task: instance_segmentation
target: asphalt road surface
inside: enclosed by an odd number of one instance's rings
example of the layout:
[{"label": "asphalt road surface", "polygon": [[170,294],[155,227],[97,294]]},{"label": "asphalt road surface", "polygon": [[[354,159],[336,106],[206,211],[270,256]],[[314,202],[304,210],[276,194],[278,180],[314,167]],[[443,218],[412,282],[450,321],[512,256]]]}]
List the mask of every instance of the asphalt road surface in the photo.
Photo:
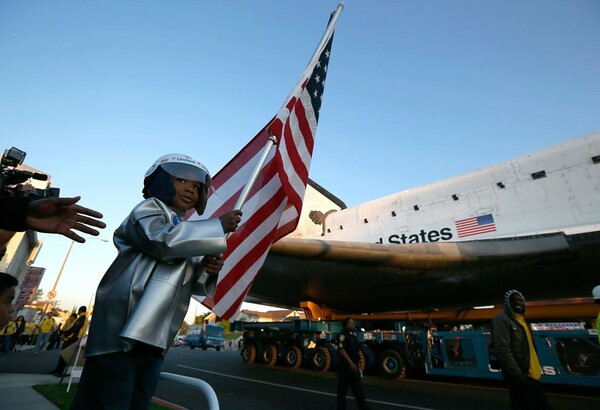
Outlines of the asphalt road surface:
[{"label": "asphalt road surface", "polygon": [[[220,408],[224,410],[283,410],[336,409],[336,374],[332,372],[320,373],[304,369],[293,370],[278,366],[270,368],[264,365],[246,365],[237,352],[190,349],[186,347],[178,347],[170,350],[165,361],[163,371],[202,379],[210,384],[218,396]],[[463,379],[439,380],[426,379],[416,380],[388,380],[375,376],[366,376],[363,380],[366,396],[372,410],[412,409],[418,410],[465,409],[510,409],[508,393],[501,383]],[[0,355],[0,373],[47,373],[55,366],[59,351],[44,351],[35,357],[31,351],[13,352]],[[580,410],[600,408],[600,396],[592,389],[586,389],[545,386],[548,399],[555,410]],[[169,403],[189,409],[208,409],[207,402],[202,393],[175,383],[160,381],[155,396]],[[347,400],[349,410],[357,407],[350,395]]]}]

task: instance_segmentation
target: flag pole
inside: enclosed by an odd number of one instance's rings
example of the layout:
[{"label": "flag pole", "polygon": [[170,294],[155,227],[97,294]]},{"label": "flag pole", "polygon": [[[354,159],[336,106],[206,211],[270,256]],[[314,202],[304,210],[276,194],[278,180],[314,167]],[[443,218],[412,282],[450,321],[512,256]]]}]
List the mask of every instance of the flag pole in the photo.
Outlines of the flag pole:
[{"label": "flag pole", "polygon": [[308,66],[310,66],[314,59],[318,57],[321,53],[321,48],[324,47],[331,35],[331,33],[334,29],[337,22],[339,16],[344,7],[344,3],[340,2],[337,7],[335,11],[333,11],[329,22],[325,32],[321,39],[312,56],[309,62]]},{"label": "flag pole", "polygon": [[[277,138],[271,134],[268,139],[266,144],[261,153],[255,168],[252,173],[249,180],[244,187],[234,206],[234,210],[240,210],[246,201],[248,196],[262,169],[273,146],[277,145]],[[210,275],[206,271],[204,266],[202,268],[199,278],[196,283],[196,286],[203,290],[206,296],[213,296],[216,290],[216,280],[208,290],[206,285]],[[226,236],[227,239],[231,233],[228,233]]]},{"label": "flag pole", "polygon": [[332,33],[334,30],[339,16],[344,7],[344,3],[342,1],[332,13],[326,29],[307,66],[305,70],[295,88],[293,88],[288,96],[285,101],[289,101],[291,97],[296,91],[296,87],[300,87],[309,71],[311,71],[316,59],[320,57],[323,48],[324,48],[331,37]]},{"label": "flag pole", "polygon": [[[277,145],[277,138],[271,134],[268,139],[267,143],[263,149],[261,156],[249,180],[245,185],[236,202],[234,206],[234,210],[238,210],[242,208],[247,199],[247,197],[255,182],[267,158],[270,151],[273,146]],[[226,236],[228,237],[230,233]]]}]

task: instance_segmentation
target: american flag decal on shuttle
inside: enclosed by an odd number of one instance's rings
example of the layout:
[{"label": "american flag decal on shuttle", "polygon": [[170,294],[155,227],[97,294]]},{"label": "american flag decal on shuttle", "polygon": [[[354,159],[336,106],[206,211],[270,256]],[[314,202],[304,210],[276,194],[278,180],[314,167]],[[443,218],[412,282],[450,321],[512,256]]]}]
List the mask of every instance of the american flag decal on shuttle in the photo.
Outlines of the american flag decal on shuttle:
[{"label": "american flag decal on shuttle", "polygon": [[456,229],[458,234],[458,238],[462,238],[496,231],[496,227],[494,219],[492,214],[487,214],[485,215],[468,218],[456,221],[455,222]]}]

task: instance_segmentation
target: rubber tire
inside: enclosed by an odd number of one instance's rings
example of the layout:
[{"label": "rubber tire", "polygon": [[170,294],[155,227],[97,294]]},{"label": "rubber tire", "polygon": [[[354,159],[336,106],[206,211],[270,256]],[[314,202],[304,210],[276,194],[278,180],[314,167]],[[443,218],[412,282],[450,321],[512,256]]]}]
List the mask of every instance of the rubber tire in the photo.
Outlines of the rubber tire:
[{"label": "rubber tire", "polygon": [[293,368],[295,369],[300,367],[302,363],[302,352],[300,348],[294,345],[286,347],[284,354],[283,362],[286,367]]},{"label": "rubber tire", "polygon": [[255,345],[253,344],[247,344],[249,345],[244,345],[241,351],[241,355],[244,362],[248,364],[251,364],[255,362],[256,358],[257,350]]},{"label": "rubber tire", "polygon": [[314,348],[311,355],[310,364],[311,369],[323,372],[327,372],[331,367],[332,358],[329,350],[327,347],[319,346]]},{"label": "rubber tire", "polygon": [[366,368],[366,359],[364,354],[362,350],[359,350],[359,368],[362,373],[364,373]]},{"label": "rubber tire", "polygon": [[278,358],[277,349],[276,345],[271,344],[267,344],[261,353],[261,363],[268,365],[269,367],[273,367],[276,363]]},{"label": "rubber tire", "polygon": [[401,379],[406,377],[406,367],[401,355],[397,351],[393,350],[385,350],[380,355],[378,363],[378,367],[380,371],[383,376],[389,379]]},{"label": "rubber tire", "polygon": [[[364,343],[359,343],[360,354],[359,352],[360,358],[360,363],[363,374],[373,369],[376,365],[375,360],[375,356],[373,352],[369,347],[369,346]],[[364,368],[362,368],[363,364],[363,358],[364,360]]]},{"label": "rubber tire", "polygon": [[[427,355],[427,345],[424,352],[422,348],[424,345],[421,339],[425,335],[419,333],[414,340],[409,340],[408,333],[405,337],[405,343],[406,351],[403,357],[405,357],[407,366],[407,377],[419,376],[425,374],[425,363]],[[422,353],[417,355],[416,352]],[[415,358],[414,356],[419,356]]]}]

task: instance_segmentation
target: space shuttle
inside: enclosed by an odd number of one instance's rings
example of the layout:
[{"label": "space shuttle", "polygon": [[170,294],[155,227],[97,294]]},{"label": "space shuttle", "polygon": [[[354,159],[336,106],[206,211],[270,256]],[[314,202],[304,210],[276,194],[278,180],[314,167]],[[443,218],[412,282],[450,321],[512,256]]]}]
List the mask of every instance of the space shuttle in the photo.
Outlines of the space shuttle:
[{"label": "space shuttle", "polygon": [[300,222],[296,231],[274,244],[244,301],[288,308],[311,306],[341,313],[366,313],[412,311],[427,309],[457,309],[500,303],[506,289],[518,288],[530,301],[571,300],[590,296],[591,289],[600,283],[600,132],[552,146],[461,175],[396,193],[349,208],[340,200],[313,181],[308,185]]}]

